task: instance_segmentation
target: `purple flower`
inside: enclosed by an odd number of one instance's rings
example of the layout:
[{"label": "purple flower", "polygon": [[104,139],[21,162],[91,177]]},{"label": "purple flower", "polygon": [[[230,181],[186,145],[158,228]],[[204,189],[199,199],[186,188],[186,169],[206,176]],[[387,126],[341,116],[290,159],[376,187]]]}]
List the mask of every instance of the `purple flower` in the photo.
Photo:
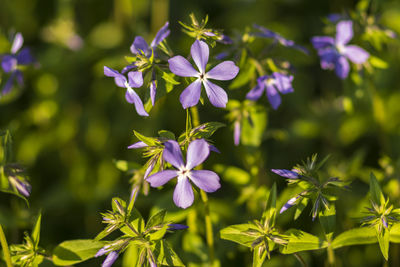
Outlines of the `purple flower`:
[{"label": "purple flower", "polygon": [[23,79],[22,72],[18,69],[18,65],[27,65],[33,63],[34,61],[31,55],[29,48],[25,48],[20,51],[24,41],[23,37],[21,33],[17,33],[14,38],[11,49],[11,54],[5,54],[1,56],[1,67],[5,73],[10,73],[10,77],[6,82],[2,90],[2,94],[4,95],[10,92],[14,80],[16,80],[21,87],[23,84]]},{"label": "purple flower", "polygon": [[340,79],[345,79],[348,75],[350,68],[348,60],[349,60],[356,64],[363,64],[369,57],[369,53],[357,46],[353,45],[347,45],[353,36],[352,21],[340,21],[336,26],[336,36],[335,38],[327,36],[317,36],[312,38],[311,41],[315,49],[317,49],[321,62],[321,69],[335,69],[336,74]]},{"label": "purple flower", "polygon": [[[111,251],[107,256],[103,262],[102,265],[102,267],[110,267],[115,262],[119,255],[118,251]],[[96,253],[95,257],[98,257],[103,255],[107,253],[108,252],[107,248],[109,247],[107,246],[106,246],[102,248]]]},{"label": "purple flower", "polygon": [[241,124],[239,120],[238,120],[234,122],[234,142],[235,146],[238,146],[240,144],[241,130]]},{"label": "purple flower", "polygon": [[246,96],[246,98],[255,101],[259,99],[265,90],[269,101],[273,109],[277,109],[281,103],[281,98],[278,91],[282,94],[290,93],[294,91],[292,84],[293,76],[289,75],[282,74],[275,71],[272,75],[267,75],[259,77],[257,81],[257,86],[252,89]]},{"label": "purple flower", "polygon": [[279,34],[259,25],[255,24],[252,26],[260,31],[261,32],[253,33],[253,35],[260,37],[267,38],[271,38],[278,42],[282,45],[288,47],[296,49],[306,54],[310,54],[308,50],[302,46],[295,44],[293,40],[289,40],[285,38]]},{"label": "purple flower", "polygon": [[299,178],[299,174],[295,171],[292,171],[284,169],[271,169],[271,171],[280,176],[285,178],[292,179],[297,179]]},{"label": "purple flower", "polygon": [[180,224],[169,224],[168,226],[168,230],[171,231],[180,230],[184,230],[189,228],[188,226]]},{"label": "purple flower", "polygon": [[208,143],[203,139],[198,139],[191,142],[188,147],[186,164],[184,164],[180,147],[176,141],[172,140],[165,142],[165,149],[163,155],[164,160],[168,162],[178,170],[165,170],[152,175],[146,179],[152,187],[158,187],[163,185],[173,178],[178,177],[177,185],[176,185],[173,198],[176,205],[184,209],[192,205],[194,198],[193,190],[189,180],[195,184],[198,187],[206,192],[214,192],[220,188],[219,177],[216,173],[208,170],[193,170],[193,168],[203,163],[208,156],[210,151]]},{"label": "purple flower", "polygon": [[151,55],[151,51],[160,43],[170,34],[170,30],[168,29],[169,23],[170,22],[166,22],[164,26],[158,31],[155,37],[149,46],[143,37],[139,36],[135,37],[134,41],[130,47],[130,51],[134,54],[139,54],[144,53],[145,56],[148,57]]},{"label": "purple flower", "polygon": [[148,116],[148,114],[145,110],[142,102],[140,98],[137,94],[132,88],[138,88],[142,86],[143,80],[142,73],[138,71],[132,71],[128,73],[128,81],[125,76],[121,74],[117,71],[110,68],[104,66],[104,74],[109,77],[114,77],[115,83],[118,86],[127,89],[125,96],[127,102],[135,105],[135,108],[138,114],[142,116]]},{"label": "purple flower", "polygon": [[205,42],[196,40],[191,47],[191,55],[199,71],[194,69],[188,60],[181,56],[176,56],[168,60],[170,71],[179,76],[186,77],[193,77],[198,78],[193,82],[180,94],[180,101],[184,109],[194,106],[197,104],[200,98],[201,88],[201,84],[205,86],[206,93],[211,103],[216,107],[220,107],[225,108],[228,100],[226,92],[219,86],[209,81],[209,79],[222,80],[230,80],[236,77],[240,69],[231,61],[225,61],[219,64],[206,73],[206,67],[209,57],[209,47]]},{"label": "purple flower", "polygon": [[31,192],[32,186],[27,182],[22,180],[15,176],[9,176],[9,181],[20,194],[26,197],[29,197]]}]

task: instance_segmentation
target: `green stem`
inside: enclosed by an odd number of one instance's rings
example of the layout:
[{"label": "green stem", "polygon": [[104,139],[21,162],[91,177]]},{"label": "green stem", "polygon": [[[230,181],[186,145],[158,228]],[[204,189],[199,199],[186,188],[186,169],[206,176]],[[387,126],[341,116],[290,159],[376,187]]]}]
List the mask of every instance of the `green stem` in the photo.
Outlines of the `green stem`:
[{"label": "green stem", "polygon": [[331,245],[329,245],[327,249],[328,255],[328,260],[329,266],[334,267],[332,266],[336,266],[335,259],[334,251]]},{"label": "green stem", "polygon": [[[214,266],[215,253],[214,252],[214,237],[212,223],[210,214],[210,210],[209,206],[208,197],[206,192],[202,190],[200,190],[200,195],[204,205],[205,221],[206,238],[209,254],[209,262],[211,267]],[[200,125],[200,123],[198,111],[197,106],[195,106],[190,109],[192,117],[192,122],[194,127],[196,127]]]},{"label": "green stem", "polygon": [[0,242],[3,249],[4,258],[6,263],[7,267],[11,267],[13,266],[11,261],[11,257],[7,242],[3,229],[0,223]]},{"label": "green stem", "polygon": [[293,254],[303,267],[307,267],[308,266],[306,262],[304,260],[298,253],[295,253]]}]

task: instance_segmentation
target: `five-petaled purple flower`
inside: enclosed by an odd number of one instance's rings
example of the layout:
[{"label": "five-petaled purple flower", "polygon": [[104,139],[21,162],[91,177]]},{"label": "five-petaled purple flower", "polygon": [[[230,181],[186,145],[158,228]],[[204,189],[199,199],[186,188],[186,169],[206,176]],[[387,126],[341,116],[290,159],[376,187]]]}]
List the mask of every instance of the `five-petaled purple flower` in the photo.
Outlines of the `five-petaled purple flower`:
[{"label": "five-petaled purple flower", "polygon": [[186,77],[193,77],[198,78],[193,82],[180,94],[180,101],[184,109],[194,106],[197,104],[200,98],[201,90],[201,84],[205,86],[206,93],[211,103],[216,107],[225,107],[228,100],[226,92],[219,86],[209,81],[209,79],[222,80],[230,80],[236,77],[239,71],[239,69],[233,61],[225,61],[219,64],[206,73],[206,67],[209,57],[209,47],[205,42],[196,40],[191,47],[191,55],[199,71],[195,70],[187,59],[181,56],[176,56],[168,60],[170,71],[179,76]]},{"label": "five-petaled purple flower", "polygon": [[341,21],[336,26],[336,36],[335,38],[327,36],[319,36],[313,37],[311,41],[315,49],[317,49],[320,57],[322,69],[335,69],[336,74],[339,78],[344,79],[347,77],[350,69],[348,59],[354,63],[361,64],[365,62],[369,57],[369,53],[357,46],[353,45],[347,45],[353,36],[352,21]]},{"label": "five-petaled purple flower", "polygon": [[277,109],[281,103],[281,98],[278,91],[282,94],[290,93],[294,91],[292,84],[293,76],[289,75],[282,74],[282,73],[275,72],[271,75],[260,76],[257,80],[257,84],[252,90],[247,93],[246,98],[255,101],[259,99],[262,95],[265,90],[269,101],[273,109]]},{"label": "five-petaled purple flower", "polygon": [[10,92],[11,87],[12,89],[14,78],[21,87],[23,84],[23,77],[22,72],[18,69],[18,65],[27,65],[33,63],[34,61],[31,55],[29,48],[25,48],[20,51],[24,41],[23,37],[21,33],[17,33],[14,38],[11,49],[11,54],[0,55],[1,61],[1,67],[5,73],[10,73],[10,77],[5,84],[2,90],[2,94],[4,95]]},{"label": "five-petaled purple flower", "polygon": [[140,98],[137,94],[132,88],[138,88],[142,86],[143,80],[142,73],[138,71],[132,71],[128,73],[128,81],[125,76],[117,71],[110,68],[104,66],[104,74],[109,77],[114,77],[115,83],[117,86],[128,89],[126,91],[125,97],[128,103],[134,104],[136,110],[139,115],[144,116],[148,116],[148,114],[145,110],[142,102]]},{"label": "five-petaled purple flower", "polygon": [[252,26],[260,31],[252,34],[255,36],[266,38],[270,38],[274,39],[275,42],[279,42],[281,45],[292,48],[296,49],[306,54],[309,54],[309,52],[305,47],[295,44],[295,42],[291,40],[289,40],[285,38],[279,34],[259,25],[255,24]]},{"label": "five-petaled purple flower", "polygon": [[185,208],[191,206],[194,200],[194,196],[192,186],[190,182],[191,181],[198,187],[206,192],[214,192],[220,188],[219,177],[216,173],[208,170],[192,170],[197,166],[203,163],[208,156],[210,151],[208,143],[203,139],[198,139],[191,142],[188,147],[186,164],[184,164],[180,147],[176,141],[172,140],[165,142],[165,149],[163,155],[164,160],[168,162],[178,170],[164,170],[148,177],[147,180],[152,187],[158,187],[163,185],[173,178],[178,177],[177,185],[176,185],[173,198],[175,203],[178,207]]}]

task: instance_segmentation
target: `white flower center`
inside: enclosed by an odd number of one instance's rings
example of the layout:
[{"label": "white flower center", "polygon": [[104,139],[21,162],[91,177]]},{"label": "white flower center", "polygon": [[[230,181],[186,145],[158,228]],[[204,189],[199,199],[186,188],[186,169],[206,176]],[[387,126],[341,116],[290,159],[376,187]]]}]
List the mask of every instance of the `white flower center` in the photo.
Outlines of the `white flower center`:
[{"label": "white flower center", "polygon": [[345,46],[342,44],[336,44],[336,48],[339,54],[343,54],[345,50]]},{"label": "white flower center", "polygon": [[208,80],[207,79],[206,73],[199,73],[198,76],[201,82],[202,81],[203,83],[204,80]]},{"label": "white flower center", "polygon": [[184,166],[183,168],[181,168],[178,172],[179,177],[185,178],[189,177],[190,173],[190,169],[186,169]]},{"label": "white flower center", "polygon": [[274,78],[269,78],[264,81],[264,82],[266,86],[270,86],[275,84],[276,82]]}]

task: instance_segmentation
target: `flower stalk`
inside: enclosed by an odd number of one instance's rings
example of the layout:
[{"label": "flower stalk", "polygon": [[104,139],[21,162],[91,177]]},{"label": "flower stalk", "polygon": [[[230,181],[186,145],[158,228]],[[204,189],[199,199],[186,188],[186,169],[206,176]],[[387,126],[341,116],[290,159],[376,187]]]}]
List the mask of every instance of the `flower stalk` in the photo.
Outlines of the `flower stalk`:
[{"label": "flower stalk", "polygon": [[7,242],[3,229],[1,223],[0,226],[0,243],[3,249],[3,253],[4,257],[7,267],[11,267],[13,266],[11,261],[11,257]]},{"label": "flower stalk", "polygon": [[[209,260],[210,266],[214,266],[215,253],[214,250],[214,237],[212,223],[210,214],[210,210],[209,206],[208,197],[206,192],[200,189],[200,194],[204,207],[205,221],[206,239],[208,248],[209,256]],[[194,106],[190,108],[190,109],[192,117],[192,122],[194,127],[196,127],[200,125],[199,115],[197,106]],[[198,167],[201,168],[201,166]]]}]

